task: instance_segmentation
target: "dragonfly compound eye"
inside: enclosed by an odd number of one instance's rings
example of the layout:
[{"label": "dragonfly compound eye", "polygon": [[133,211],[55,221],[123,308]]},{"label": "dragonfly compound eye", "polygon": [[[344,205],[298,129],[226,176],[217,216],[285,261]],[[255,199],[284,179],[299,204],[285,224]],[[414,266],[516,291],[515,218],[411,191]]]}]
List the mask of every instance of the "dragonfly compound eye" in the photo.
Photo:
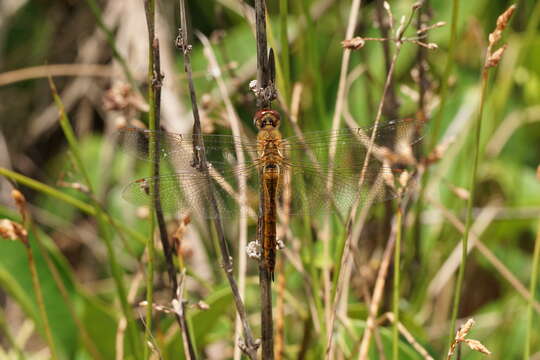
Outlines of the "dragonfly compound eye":
[{"label": "dragonfly compound eye", "polygon": [[261,110],[256,113],[254,118],[254,122],[258,129],[263,129],[267,127],[275,128],[280,125],[280,115],[277,111],[273,110]]}]

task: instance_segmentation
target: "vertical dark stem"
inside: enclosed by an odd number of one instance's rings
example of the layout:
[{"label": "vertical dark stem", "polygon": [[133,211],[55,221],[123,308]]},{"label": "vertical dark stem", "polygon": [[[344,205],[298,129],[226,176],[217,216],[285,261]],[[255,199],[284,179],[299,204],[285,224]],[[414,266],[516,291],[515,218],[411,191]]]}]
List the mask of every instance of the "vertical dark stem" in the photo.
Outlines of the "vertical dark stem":
[{"label": "vertical dark stem", "polygon": [[[276,91],[274,86],[275,74],[275,70],[274,55],[272,50],[268,53],[267,45],[266,26],[266,6],[264,0],[255,0],[255,7],[256,29],[257,53],[257,86],[256,90],[258,110],[270,108],[271,102],[276,96]],[[270,271],[265,264],[261,256],[259,264],[260,280],[261,316],[262,358],[262,360],[269,360],[274,359],[273,324],[272,309],[271,276]],[[259,210],[258,233],[258,238],[259,244],[262,244],[262,229],[263,223],[262,218],[263,210],[263,198],[261,193]]]},{"label": "vertical dark stem", "polygon": [[[268,56],[267,51],[266,21],[266,13],[265,15],[266,8],[264,0],[256,0],[255,3],[256,31],[257,53],[257,89],[259,92],[267,87],[269,82],[269,77],[267,65]],[[269,108],[270,102],[265,100],[264,96],[257,96],[257,109]]]},{"label": "vertical dark stem", "polygon": [[[146,0],[145,3],[145,10],[147,22],[150,49],[149,50],[149,60],[151,75],[151,82],[149,90],[150,116],[151,130],[159,130],[160,126],[161,92],[163,77],[160,64],[160,54],[159,41],[155,34],[155,2]],[[160,176],[160,137],[156,136],[151,140],[154,142],[153,147],[150,152],[153,156],[153,164],[152,175],[154,179],[152,192],[153,196],[153,203],[160,235],[161,243],[164,251],[168,273],[171,284],[171,290],[173,299],[177,296],[178,290],[178,283],[173,258],[172,248],[168,238],[168,233],[161,204],[159,174]],[[182,310],[174,315],[181,330],[185,354],[187,358],[191,360],[196,359],[196,354],[192,342],[191,337],[184,314]],[[153,272],[153,265],[148,268],[148,272]],[[178,299],[183,310],[183,305],[182,298]],[[153,304],[148,303],[150,312]],[[147,318],[147,327],[151,325]],[[153,248],[148,251],[153,251]]]},{"label": "vertical dark stem", "polygon": [[[160,170],[159,159],[160,147],[161,145],[159,136],[155,136],[155,143],[154,176],[155,178],[154,203],[156,215],[160,236],[161,243],[164,251],[169,278],[171,282],[171,290],[174,297],[176,293],[178,286],[176,273],[173,260],[173,255],[171,245],[169,240],[160,198],[159,178]],[[160,63],[160,57],[159,40],[155,37],[152,46],[154,61],[153,79],[152,86],[154,88],[155,104],[155,128],[159,131],[160,125],[161,91],[163,75],[161,74]]]},{"label": "vertical dark stem", "polygon": [[[199,114],[195,89],[193,80],[190,53],[192,49],[192,45],[188,41],[188,21],[185,0],[179,0],[181,26],[179,30],[179,34],[176,40],[176,46],[182,51],[184,59],[184,69],[187,75],[193,115],[194,119],[193,132],[193,157],[192,166],[203,173],[208,173],[204,144],[202,140],[200,118]],[[215,215],[214,224],[218,237],[222,260],[222,264],[235,302],[236,309],[242,324],[244,336],[244,342],[242,350],[250,359],[257,360],[257,352],[258,344],[254,339],[248,322],[244,304],[239,292],[238,286],[234,277],[234,273],[232,260],[223,231],[223,225],[220,216],[216,200],[213,195],[213,191],[209,191],[210,195],[210,202]],[[209,180],[208,186],[211,190],[212,185]]]}]

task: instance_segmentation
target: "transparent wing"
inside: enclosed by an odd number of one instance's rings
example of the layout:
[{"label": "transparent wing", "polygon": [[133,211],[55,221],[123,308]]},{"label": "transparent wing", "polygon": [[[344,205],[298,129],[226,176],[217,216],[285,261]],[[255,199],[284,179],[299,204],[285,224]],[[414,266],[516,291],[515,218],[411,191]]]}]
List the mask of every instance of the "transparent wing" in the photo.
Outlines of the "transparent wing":
[{"label": "transparent wing", "polygon": [[[236,173],[219,174],[215,169],[210,168],[207,174],[196,170],[139,179],[127,185],[123,191],[123,197],[132,204],[140,206],[148,205],[152,202],[151,187],[159,187],[159,198],[162,209],[165,213],[172,214],[180,212],[189,212],[200,218],[214,218],[218,216],[226,218],[239,216],[240,209],[245,209],[247,216],[255,216],[253,209],[256,209],[257,193],[253,190],[258,188],[257,182],[258,180],[256,168],[254,165],[247,174],[247,169],[243,170],[244,184]],[[244,188],[248,196],[242,201],[240,195]]]},{"label": "transparent wing", "polygon": [[[400,157],[390,155],[410,151],[411,146],[420,140],[418,123],[411,120],[400,120],[381,125],[377,130],[372,155],[368,163],[364,164],[370,140],[372,129],[345,129],[332,132],[317,132],[283,139],[279,148],[284,160],[280,165],[282,172],[278,196],[284,199],[289,189],[290,211],[292,215],[338,211],[345,215],[356,201],[383,201],[397,196],[394,187],[396,175],[403,167]],[[124,150],[144,160],[154,162],[149,156],[148,145],[151,140],[157,140],[160,146],[159,161],[172,165],[169,173],[156,178],[141,179],[129,184],[124,191],[124,198],[135,205],[147,205],[151,202],[150,189],[159,185],[161,206],[166,213],[190,211],[203,218],[214,218],[219,214],[224,217],[239,216],[239,209],[245,209],[246,214],[254,216],[258,208],[260,186],[258,170],[261,161],[257,160],[257,143],[233,136],[209,135],[202,136],[208,160],[209,172],[200,172],[192,167],[194,143],[190,136],[157,131],[127,128],[120,131],[120,143]],[[241,162],[237,157],[237,150],[243,151],[245,159]],[[330,148],[335,148],[333,162],[329,163]],[[239,199],[242,192],[248,194],[245,200]]]},{"label": "transparent wing", "polygon": [[[154,162],[158,161],[167,165],[162,168],[166,171],[192,170],[195,149],[200,146],[191,135],[180,134],[161,131],[154,131],[137,128],[124,128],[117,131],[117,143],[123,151],[145,161]],[[201,135],[200,139],[204,145],[208,163],[223,172],[228,172],[234,169],[238,172],[245,167],[249,168],[249,165],[256,156],[257,152],[257,146],[255,142],[243,138],[226,135]],[[155,159],[150,156],[150,142],[159,143],[159,156]],[[237,150],[241,151],[245,157],[243,163],[238,159]]]},{"label": "transparent wing", "polygon": [[[375,202],[388,200],[398,196],[396,191],[397,179],[405,166],[414,161],[411,147],[421,139],[419,123],[413,120],[390,121],[378,127],[369,161],[365,163],[367,153],[373,128],[367,129],[343,129],[331,132],[316,132],[288,138],[283,141],[283,153],[285,158],[286,170],[290,173],[284,175],[282,194],[286,194],[286,187],[291,186],[291,214],[338,212],[344,215],[350,210],[352,205],[358,200],[361,204],[367,201]],[[332,164],[328,161],[331,147],[335,149]]]},{"label": "transparent wing", "polygon": [[398,196],[395,185],[397,177],[400,173],[400,169],[393,169],[373,159],[367,166],[363,178],[361,169],[336,168],[332,172],[332,177],[326,168],[290,167],[286,169],[280,195],[283,203],[287,201],[286,197],[287,187],[290,187],[290,215],[315,214],[338,212],[344,216],[350,211],[353,205],[358,201],[360,205],[367,201],[376,202],[389,200]]},{"label": "transparent wing", "polygon": [[[297,167],[310,168],[315,168],[321,171],[326,168],[358,170],[363,168],[364,162],[371,139],[373,128],[356,128],[354,129],[341,129],[334,131],[311,132],[301,136],[295,136],[284,139],[282,146],[288,162]],[[411,119],[404,119],[388,122],[378,126],[371,155],[380,161],[387,160],[390,153],[397,155],[401,152],[411,151],[411,146],[418,142],[422,138],[421,131],[421,123]],[[330,149],[334,149],[334,160],[332,164],[328,164]]]}]

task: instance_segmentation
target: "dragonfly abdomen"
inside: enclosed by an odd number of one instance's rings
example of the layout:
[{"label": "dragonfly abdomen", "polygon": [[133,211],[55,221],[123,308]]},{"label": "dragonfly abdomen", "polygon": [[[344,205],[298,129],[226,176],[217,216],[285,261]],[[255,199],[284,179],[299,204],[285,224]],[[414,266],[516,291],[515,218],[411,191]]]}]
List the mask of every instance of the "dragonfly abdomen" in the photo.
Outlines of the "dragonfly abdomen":
[{"label": "dragonfly abdomen", "polygon": [[276,258],[276,199],[278,187],[279,175],[279,166],[274,163],[269,163],[264,166],[262,174],[263,204],[263,242],[263,262],[270,275],[272,280],[274,280],[274,273]]}]

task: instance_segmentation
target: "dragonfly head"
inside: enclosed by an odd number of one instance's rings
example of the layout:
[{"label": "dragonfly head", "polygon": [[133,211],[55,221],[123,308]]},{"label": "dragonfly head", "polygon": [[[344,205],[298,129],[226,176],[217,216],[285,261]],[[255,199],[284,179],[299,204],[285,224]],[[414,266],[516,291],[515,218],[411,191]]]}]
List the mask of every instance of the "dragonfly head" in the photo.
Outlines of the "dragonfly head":
[{"label": "dragonfly head", "polygon": [[274,129],[279,127],[280,123],[280,113],[274,110],[264,109],[265,110],[260,110],[255,114],[254,121],[255,126],[260,130],[269,130]]}]

